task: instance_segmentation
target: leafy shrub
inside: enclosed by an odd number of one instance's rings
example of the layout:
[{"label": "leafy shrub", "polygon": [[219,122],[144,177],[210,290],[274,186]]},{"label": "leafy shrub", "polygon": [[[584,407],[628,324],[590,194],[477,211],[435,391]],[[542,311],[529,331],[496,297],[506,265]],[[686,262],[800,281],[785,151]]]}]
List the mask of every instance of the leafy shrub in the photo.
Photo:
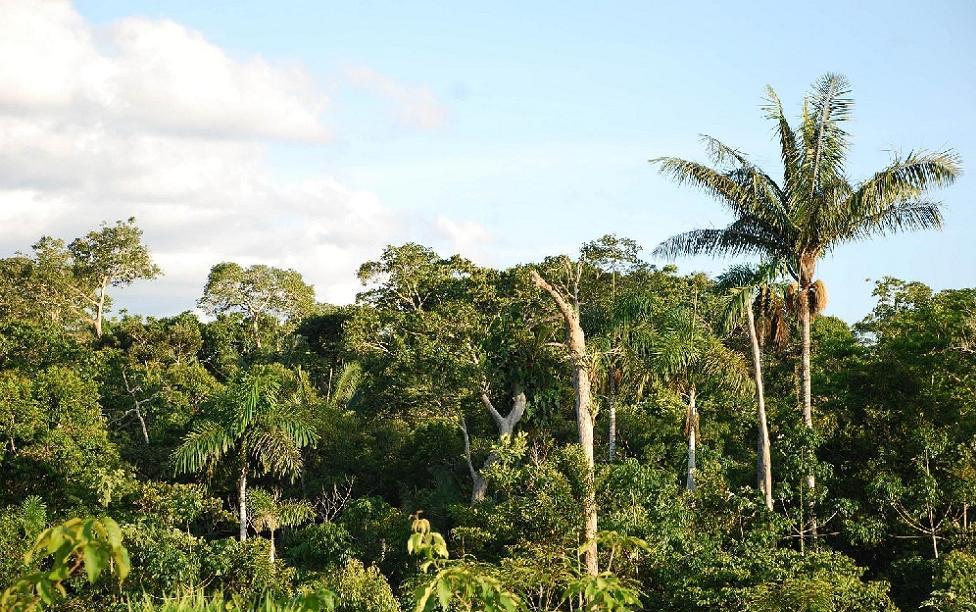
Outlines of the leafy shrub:
[{"label": "leafy shrub", "polygon": [[969,553],[957,550],[950,553],[941,558],[936,565],[933,596],[922,605],[946,612],[959,612],[976,609],[976,554]]},{"label": "leafy shrub", "polygon": [[308,525],[288,532],[283,537],[284,557],[290,564],[307,571],[320,571],[331,567],[344,565],[353,556],[351,537],[347,529],[341,524],[329,522]]},{"label": "leafy shrub", "polygon": [[399,607],[388,582],[376,566],[365,567],[359,560],[349,560],[344,566],[333,571],[327,578],[325,583],[329,590],[335,593],[337,598],[336,612],[399,612]]}]

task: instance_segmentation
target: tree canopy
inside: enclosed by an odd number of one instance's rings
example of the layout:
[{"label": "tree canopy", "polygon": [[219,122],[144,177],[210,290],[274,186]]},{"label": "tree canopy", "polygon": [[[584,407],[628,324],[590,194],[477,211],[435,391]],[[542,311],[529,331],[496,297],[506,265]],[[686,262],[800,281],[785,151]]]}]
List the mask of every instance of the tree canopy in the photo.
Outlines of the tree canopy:
[{"label": "tree canopy", "polygon": [[27,251],[0,260],[0,584],[4,609],[141,610],[537,611],[718,610],[968,610],[976,606],[976,409],[976,288],[939,289],[879,274],[873,310],[853,324],[830,316],[816,264],[837,245],[899,230],[935,228],[943,219],[928,192],[951,183],[961,170],[954,153],[911,152],[859,183],[847,178],[851,99],[845,79],[829,74],[814,85],[793,128],[771,89],[765,112],[773,120],[784,172],[775,180],[737,150],[706,137],[713,166],[668,157],[656,161],[667,176],[701,187],[735,215],[728,227],[683,233],[656,247],[659,255],[706,254],[741,256],[717,279],[645,257],[644,245],[621,235],[598,236],[572,253],[555,253],[516,265],[495,268],[415,243],[388,246],[359,268],[362,290],[351,305],[316,304],[315,292],[298,271],[226,262],[214,264],[194,311],[159,317],[112,311],[109,292],[160,274],[134,220],[103,225],[75,241],[43,236]]}]

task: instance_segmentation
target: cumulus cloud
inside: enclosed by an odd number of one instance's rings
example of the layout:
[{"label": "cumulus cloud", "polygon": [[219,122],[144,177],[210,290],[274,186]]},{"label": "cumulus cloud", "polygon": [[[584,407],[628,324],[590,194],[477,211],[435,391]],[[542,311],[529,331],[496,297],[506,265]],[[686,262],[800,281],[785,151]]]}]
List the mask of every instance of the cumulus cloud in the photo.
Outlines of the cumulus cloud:
[{"label": "cumulus cloud", "polygon": [[62,120],[132,124],[140,129],[234,138],[273,138],[322,141],[329,135],[319,116],[328,100],[299,66],[275,66],[260,58],[236,60],[200,34],[170,20],[154,21],[138,18],[125,18],[100,31],[91,26],[65,1],[52,0],[41,2],[3,0],[0,6],[0,59],[0,106],[35,113],[54,114]]},{"label": "cumulus cloud", "polygon": [[[413,225],[367,190],[349,188],[329,178],[283,181],[267,169],[269,141],[312,141],[326,147],[329,131],[321,116],[328,100],[302,67],[275,64],[261,58],[237,59],[196,32],[172,21],[125,18],[104,28],[91,25],[66,1],[0,0],[0,222],[0,251],[25,250],[37,237],[47,234],[71,239],[107,221],[135,216],[166,275],[160,280],[136,285],[120,296],[119,304],[141,312],[164,314],[193,306],[211,264],[225,260],[293,267],[315,284],[319,299],[338,302],[350,301],[359,287],[353,273],[360,262],[376,256],[386,243],[405,241]],[[403,89],[403,116],[422,125],[435,121],[436,99]],[[464,234],[463,223],[454,233]]]},{"label": "cumulus cloud", "polygon": [[439,214],[436,219],[434,225],[440,242],[445,242],[453,252],[461,253],[483,264],[492,263],[492,258],[487,249],[492,242],[492,235],[482,224],[472,221],[457,221]]},{"label": "cumulus cloud", "polygon": [[434,129],[444,125],[448,115],[446,108],[428,86],[407,86],[366,66],[351,65],[344,68],[344,79],[349,83],[378,95],[392,105],[392,109],[402,126],[419,129]]}]

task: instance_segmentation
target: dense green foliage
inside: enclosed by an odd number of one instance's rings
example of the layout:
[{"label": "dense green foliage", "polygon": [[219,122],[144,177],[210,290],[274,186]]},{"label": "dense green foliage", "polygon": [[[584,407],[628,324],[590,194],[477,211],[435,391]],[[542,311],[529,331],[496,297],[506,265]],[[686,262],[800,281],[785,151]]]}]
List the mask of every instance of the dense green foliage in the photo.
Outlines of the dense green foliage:
[{"label": "dense green foliage", "polygon": [[[851,610],[973,609],[976,604],[976,289],[933,291],[922,284],[886,278],[875,284],[876,308],[854,326],[820,313],[823,288],[801,278],[790,250],[822,240],[831,226],[845,240],[873,232],[834,224],[797,232],[760,266],[735,268],[721,281],[644,262],[635,242],[610,235],[584,245],[578,257],[554,256],[532,265],[495,270],[415,244],[389,247],[359,270],[364,289],[350,306],[315,305],[311,289],[295,271],[216,264],[199,301],[210,319],[187,312],[171,317],[111,316],[107,289],[158,274],[132,219],[70,243],[43,237],[29,254],[0,259],[0,583],[14,597],[69,610],[331,610],[365,612],[408,610]],[[870,208],[866,193],[901,206],[921,193],[911,176],[892,175],[869,187],[835,183],[834,201]],[[759,171],[740,158],[726,176],[666,163],[727,199],[748,203],[742,188]],[[586,355],[570,361],[564,317],[530,274],[535,270],[569,303],[585,335]],[[580,391],[575,372],[582,367],[591,386],[595,464],[591,478],[575,412]],[[802,311],[810,321],[810,423],[804,423]],[[594,494],[600,529],[591,542],[583,534],[589,496]],[[787,186],[775,194],[785,209],[806,184],[788,171]],[[788,283],[792,275],[814,294],[800,309]],[[762,440],[770,457],[771,490],[763,490]],[[831,132],[831,159],[838,162],[845,135]],[[896,171],[930,159],[911,155],[895,162]],[[597,548],[598,571],[589,571],[582,557]]]}]

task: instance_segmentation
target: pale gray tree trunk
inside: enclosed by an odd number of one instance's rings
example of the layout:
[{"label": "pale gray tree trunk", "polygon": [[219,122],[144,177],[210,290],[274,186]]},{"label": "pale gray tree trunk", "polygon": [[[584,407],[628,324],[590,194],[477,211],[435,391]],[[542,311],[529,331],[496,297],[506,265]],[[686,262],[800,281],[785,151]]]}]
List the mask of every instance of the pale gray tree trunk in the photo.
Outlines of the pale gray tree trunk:
[{"label": "pale gray tree trunk", "polygon": [[686,427],[688,439],[687,470],[686,487],[689,492],[694,492],[696,489],[696,479],[695,477],[696,469],[697,436],[698,432],[698,415],[696,401],[696,389],[693,384],[689,390],[688,409],[686,420]]},{"label": "pale gray tree trunk", "polygon": [[761,360],[761,354],[751,304],[746,309],[746,319],[752,350],[754,369],[754,376],[757,398],[758,411],[757,472],[757,483],[764,496],[765,504],[768,510],[773,510],[772,485],[771,456],[770,441],[765,407],[763,378]]},{"label": "pale gray tree trunk", "polygon": [[615,462],[616,452],[616,399],[614,395],[611,395],[609,403],[609,424],[608,447],[608,458],[611,463]]},{"label": "pale gray tree trunk", "polygon": [[241,468],[238,485],[239,505],[239,513],[240,527],[239,538],[241,542],[247,540],[247,522],[248,518],[247,513],[246,499],[247,473],[246,463],[244,463]]},{"label": "pale gray tree trunk", "polygon": [[149,445],[149,439],[147,427],[146,423],[143,417],[140,409],[136,408],[135,410],[135,414],[140,424],[142,433],[144,437],[144,442]]},{"label": "pale gray tree trunk", "polygon": [[103,324],[104,308],[109,278],[107,277],[103,277],[99,291],[96,307],[96,313],[93,321],[92,321],[97,338],[101,338],[103,334]]},{"label": "pale gray tree trunk", "polygon": [[[503,416],[499,413],[492,403],[486,392],[482,391],[480,398],[483,404],[489,412],[496,426],[499,439],[513,435],[515,427],[524,415],[527,403],[526,395],[520,390],[516,389],[513,395],[512,407],[508,414]],[[465,420],[462,414],[460,427],[464,436],[465,448],[465,456],[472,480],[472,488],[471,503],[476,504],[486,497],[488,482],[484,475],[484,471],[497,460],[497,454],[493,451],[489,455],[480,469],[475,468],[471,457],[470,440]]]},{"label": "pale gray tree trunk", "polygon": [[149,445],[149,439],[147,426],[140,407],[154,396],[140,400],[136,394],[141,390],[141,385],[134,387],[130,384],[126,370],[123,367],[122,372],[123,380],[126,390],[133,400],[134,408],[126,412],[126,415],[130,413],[134,413],[140,424],[145,443]]},{"label": "pale gray tree trunk", "polygon": [[584,503],[584,537],[588,545],[585,551],[586,574],[593,576],[599,574],[596,538],[598,527],[598,518],[595,495],[594,426],[594,407],[592,401],[585,336],[579,318],[579,302],[573,295],[572,302],[543,279],[534,269],[531,274],[533,283],[550,295],[557,306],[564,320],[568,338],[567,346],[573,367],[573,382],[576,398],[576,412],[579,437],[586,463],[586,491]]},{"label": "pale gray tree trunk", "polygon": [[[799,290],[799,310],[800,314],[802,339],[801,346],[801,371],[803,420],[805,425],[811,432],[814,428],[812,417],[811,366],[811,337],[810,282],[801,283]],[[818,525],[816,513],[816,477],[811,465],[811,469],[807,476],[808,501],[810,520],[810,533],[815,546],[818,538]]]}]

